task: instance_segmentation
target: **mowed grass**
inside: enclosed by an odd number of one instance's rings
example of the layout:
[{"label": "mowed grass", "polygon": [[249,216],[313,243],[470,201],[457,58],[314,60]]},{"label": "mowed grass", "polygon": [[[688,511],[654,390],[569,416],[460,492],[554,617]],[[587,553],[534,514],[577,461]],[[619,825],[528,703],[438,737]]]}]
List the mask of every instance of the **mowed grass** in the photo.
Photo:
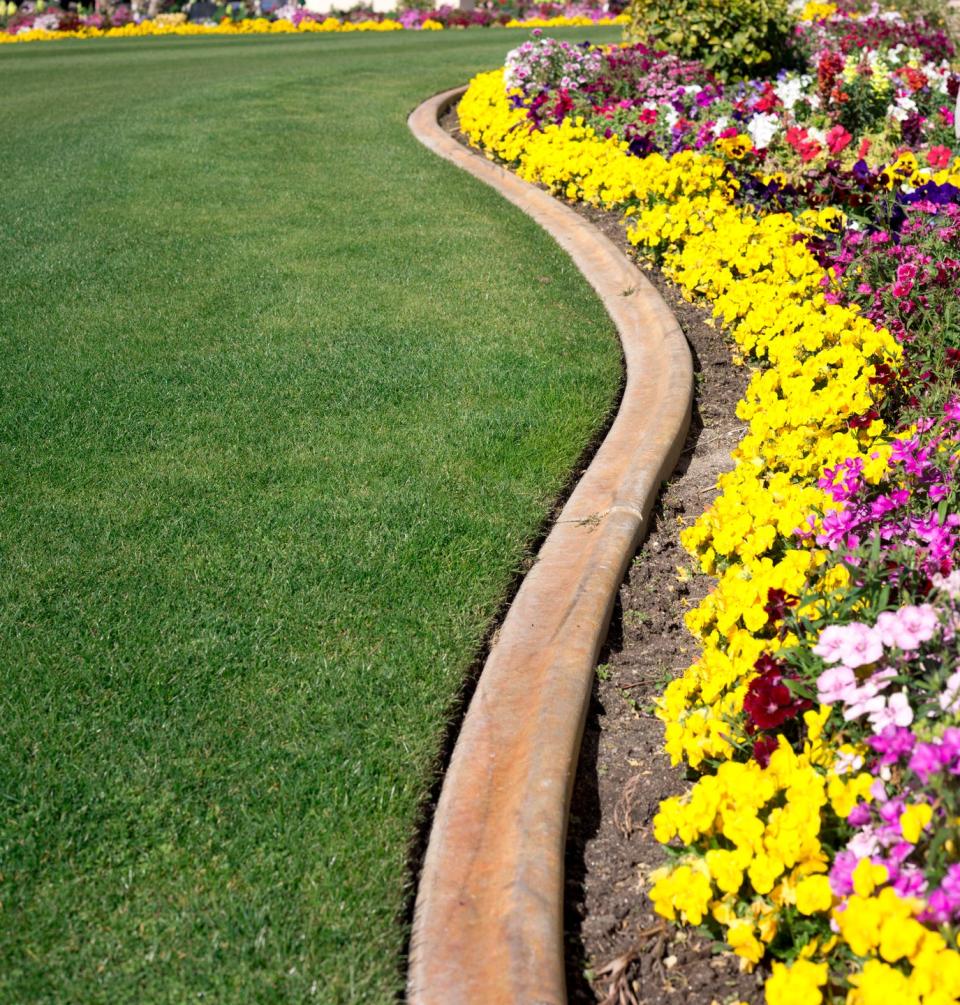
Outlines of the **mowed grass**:
[{"label": "mowed grass", "polygon": [[[404,120],[418,100],[499,62],[525,32],[469,31],[419,35],[142,40],[48,44],[0,51],[0,88],[6,99],[0,231],[0,998],[2,1003],[391,1002],[401,990],[408,851],[454,699],[490,620],[575,459],[607,415],[619,381],[619,351],[611,324],[569,260],[526,218],[415,143]],[[557,32],[569,38],[615,39],[609,29]]]}]

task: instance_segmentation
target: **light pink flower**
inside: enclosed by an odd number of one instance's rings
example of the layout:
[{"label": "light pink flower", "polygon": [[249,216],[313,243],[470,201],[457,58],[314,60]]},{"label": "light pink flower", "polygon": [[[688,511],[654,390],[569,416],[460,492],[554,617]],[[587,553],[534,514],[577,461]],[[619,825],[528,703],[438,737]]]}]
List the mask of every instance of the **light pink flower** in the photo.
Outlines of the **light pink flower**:
[{"label": "light pink flower", "polygon": [[817,644],[813,647],[812,652],[823,659],[827,663],[835,663],[840,660],[845,638],[845,627],[838,625],[828,625],[821,633]]},{"label": "light pink flower", "polygon": [[861,687],[856,689],[848,699],[843,714],[846,721],[852,721],[864,715],[872,715],[883,710],[886,704],[886,698],[879,691],[876,685],[869,680]]},{"label": "light pink flower", "polygon": [[869,714],[869,720],[875,732],[881,732],[885,727],[890,726],[904,727],[908,726],[913,722],[914,714],[905,690],[890,696],[886,701],[886,706],[878,711]]},{"label": "light pink flower", "polygon": [[828,668],[817,679],[818,699],[821,704],[830,704],[842,701],[847,701],[856,691],[857,684],[855,675],[849,667],[840,665]]},{"label": "light pink flower", "polygon": [[949,676],[945,683],[943,692],[940,694],[938,699],[941,709],[948,714],[953,715],[960,713],[960,669]]},{"label": "light pink flower", "polygon": [[845,632],[839,652],[840,661],[846,666],[853,669],[873,663],[883,656],[883,645],[880,635],[872,628],[860,622],[852,622],[845,626]]},{"label": "light pink flower", "polygon": [[929,603],[917,606],[906,606],[895,612],[896,620],[892,627],[893,644],[904,651],[912,652],[919,648],[920,644],[933,638],[939,627],[939,621],[936,610]]}]

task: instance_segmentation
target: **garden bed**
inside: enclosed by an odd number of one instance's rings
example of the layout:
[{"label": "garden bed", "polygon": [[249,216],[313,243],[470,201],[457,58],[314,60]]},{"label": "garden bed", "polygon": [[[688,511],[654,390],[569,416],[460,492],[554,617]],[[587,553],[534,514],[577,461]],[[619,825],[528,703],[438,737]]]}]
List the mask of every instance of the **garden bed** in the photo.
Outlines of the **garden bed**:
[{"label": "garden bed", "polygon": [[410,8],[380,14],[362,6],[344,14],[318,14],[293,2],[277,7],[268,15],[251,16],[245,3],[206,4],[202,18],[185,5],[175,4],[163,12],[149,17],[125,4],[107,5],[93,13],[78,12],[74,5],[45,4],[43,0],[26,0],[21,5],[0,5],[0,44],[77,39],[164,36],[216,36],[411,31],[437,31],[480,27],[511,28],[605,27],[627,23],[620,7],[588,3],[570,4],[549,3],[481,6],[467,12],[446,4],[433,8]]},{"label": "garden bed", "polygon": [[[736,411],[745,428],[716,498],[700,516],[684,493],[703,489],[682,479],[665,495],[664,514],[689,521],[680,538],[699,570],[680,569],[677,605],[654,613],[633,593],[638,665],[613,653],[600,685],[613,719],[629,723],[637,694],[650,699],[651,664],[680,655],[687,642],[644,641],[645,621],[670,631],[704,573],[718,582],[686,610],[684,620],[705,649],[655,700],[667,752],[695,780],[653,812],[652,802],[677,783],[651,759],[654,735],[640,707],[625,740],[600,737],[605,769],[593,785],[589,732],[573,828],[572,919],[584,903],[587,978],[613,982],[611,1002],[668,991],[687,998],[709,972],[708,995],[864,1005],[892,992],[919,1001],[954,1001],[959,995],[956,814],[957,662],[955,654],[957,401],[960,161],[955,158],[952,106],[959,84],[947,35],[923,22],[808,3],[794,71],[735,88],[711,77],[700,64],[641,47],[605,53],[535,39],[508,56],[505,73],[476,78],[461,104],[462,126],[475,143],[561,196],[627,217],[629,242],[730,331],[734,362],[751,362],[751,377]],[[677,543],[662,525],[641,556],[640,589]],[[669,936],[649,912],[697,926],[701,935]],[[605,799],[605,829],[591,835],[594,799]],[[707,962],[704,936],[731,955]],[[601,974],[604,950],[624,958]],[[590,996],[573,972],[575,995]],[[626,840],[612,852],[615,826]],[[576,971],[577,931],[570,933]]]}]

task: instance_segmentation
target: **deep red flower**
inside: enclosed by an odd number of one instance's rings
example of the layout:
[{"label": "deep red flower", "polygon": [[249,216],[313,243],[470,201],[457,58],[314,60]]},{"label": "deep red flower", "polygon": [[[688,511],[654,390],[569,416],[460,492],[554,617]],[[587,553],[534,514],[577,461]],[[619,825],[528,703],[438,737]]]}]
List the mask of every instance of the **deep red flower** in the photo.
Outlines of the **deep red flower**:
[{"label": "deep red flower", "polygon": [[788,610],[799,603],[799,598],[788,593],[782,589],[769,588],[767,600],[764,610],[768,618],[768,624],[772,625],[783,620]]},{"label": "deep red flower", "polygon": [[772,754],[777,748],[778,744],[776,738],[769,734],[764,734],[756,739],[753,744],[752,753],[755,760],[765,769],[768,765]]},{"label": "deep red flower", "polygon": [[872,408],[866,412],[859,415],[854,415],[847,419],[847,424],[850,429],[865,429],[869,427],[871,423],[879,418],[879,414],[876,409]]},{"label": "deep red flower", "polygon": [[750,683],[744,701],[744,709],[749,719],[748,728],[750,732],[775,729],[811,706],[810,700],[796,699],[786,682],[789,678],[784,673],[785,666],[769,655],[763,655],[754,665],[761,672]]}]

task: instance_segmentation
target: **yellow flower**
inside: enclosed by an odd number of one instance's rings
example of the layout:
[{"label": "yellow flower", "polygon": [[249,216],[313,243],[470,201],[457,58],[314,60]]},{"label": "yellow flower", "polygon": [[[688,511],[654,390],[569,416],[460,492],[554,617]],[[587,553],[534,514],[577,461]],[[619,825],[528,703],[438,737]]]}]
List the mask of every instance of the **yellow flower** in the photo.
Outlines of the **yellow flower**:
[{"label": "yellow flower", "polygon": [[748,963],[751,967],[761,960],[765,951],[763,943],[756,938],[754,926],[751,920],[745,919],[738,919],[727,929],[726,936],[727,940],[735,954]]},{"label": "yellow flower", "polygon": [[865,964],[861,974],[852,975],[849,979],[854,988],[847,996],[847,1005],[919,1005],[919,999],[911,990],[908,979],[899,971],[877,960],[870,960]]},{"label": "yellow flower", "polygon": [[875,864],[865,857],[859,861],[852,874],[852,879],[855,892],[859,897],[868,897],[872,894],[876,887],[886,882],[888,878],[888,870],[881,864]]},{"label": "yellow flower", "polygon": [[767,1005],[818,1005],[822,1000],[821,989],[828,979],[828,967],[826,963],[814,963],[808,960],[799,959],[789,966],[778,962],[773,964],[771,977],[765,982],[765,994]]},{"label": "yellow flower", "polygon": [[806,915],[810,915],[828,911],[833,904],[833,896],[829,880],[825,875],[814,875],[803,879],[796,887],[796,905],[799,912]]},{"label": "yellow flower", "polygon": [[900,826],[902,835],[905,841],[916,844],[922,832],[929,823],[932,817],[933,809],[929,804],[922,803],[906,806],[900,817]]}]

